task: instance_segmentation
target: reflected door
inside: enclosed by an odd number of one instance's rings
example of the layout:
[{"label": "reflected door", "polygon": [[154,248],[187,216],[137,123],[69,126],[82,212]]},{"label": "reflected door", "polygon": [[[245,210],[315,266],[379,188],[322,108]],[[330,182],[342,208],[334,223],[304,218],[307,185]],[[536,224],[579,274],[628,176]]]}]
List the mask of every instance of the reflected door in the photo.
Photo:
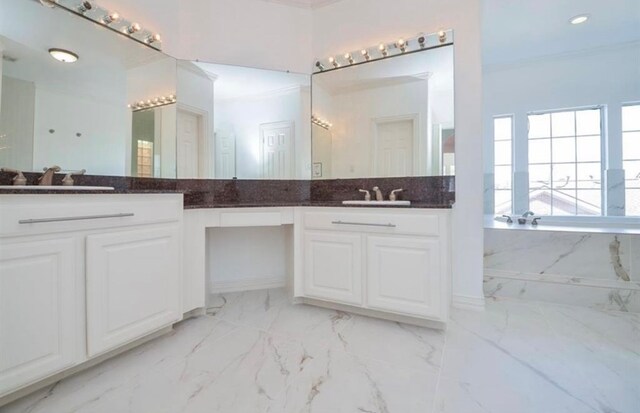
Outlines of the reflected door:
[{"label": "reflected door", "polygon": [[219,179],[230,179],[236,176],[236,140],[234,136],[225,135],[217,132],[215,136],[216,147],[215,158],[216,156],[215,171],[215,177]]},{"label": "reflected door", "polygon": [[261,142],[261,151],[262,177],[265,179],[291,179],[292,175],[292,163],[291,159],[293,142],[293,122],[277,122],[279,123],[264,124],[260,126]]},{"label": "reflected door", "polygon": [[177,118],[177,133],[178,173],[178,178],[197,178],[199,170],[199,159],[198,155],[199,147],[199,139],[200,133],[199,116],[189,112],[179,111]]},{"label": "reflected door", "polygon": [[376,123],[376,149],[374,163],[374,176],[380,177],[409,176],[413,176],[413,152],[414,120],[399,120],[379,123]]}]

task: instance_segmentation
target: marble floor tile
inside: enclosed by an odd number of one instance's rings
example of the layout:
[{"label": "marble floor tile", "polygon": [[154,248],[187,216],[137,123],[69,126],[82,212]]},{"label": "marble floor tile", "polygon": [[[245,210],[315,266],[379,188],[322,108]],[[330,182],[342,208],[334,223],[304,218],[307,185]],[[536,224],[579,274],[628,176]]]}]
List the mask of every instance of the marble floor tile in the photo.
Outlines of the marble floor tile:
[{"label": "marble floor tile", "polygon": [[0,408],[3,413],[321,413],[514,413],[565,412],[638,413],[640,404],[640,315],[506,299],[489,299],[485,312],[454,311],[446,332],[385,321],[304,305],[291,305],[282,289],[212,296],[209,315],[179,323],[173,332]]}]

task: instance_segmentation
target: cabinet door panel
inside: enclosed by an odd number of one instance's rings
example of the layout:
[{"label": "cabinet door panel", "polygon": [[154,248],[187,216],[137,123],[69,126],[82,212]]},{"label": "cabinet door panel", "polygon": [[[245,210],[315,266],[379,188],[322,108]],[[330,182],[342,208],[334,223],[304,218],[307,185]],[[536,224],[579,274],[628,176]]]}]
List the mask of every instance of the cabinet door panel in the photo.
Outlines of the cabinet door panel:
[{"label": "cabinet door panel", "polygon": [[362,237],[358,234],[351,234],[327,232],[305,232],[305,294],[311,297],[334,300],[351,304],[362,305]]},{"label": "cabinet door panel", "polygon": [[175,225],[166,225],[162,227],[138,229],[130,231],[87,236],[87,318],[88,350],[89,356],[94,356],[144,336],[149,333],[171,324],[180,318],[180,266],[179,226]]},{"label": "cabinet door panel", "polygon": [[32,242],[4,240],[0,242],[0,395],[7,393],[14,389],[52,374],[74,364],[78,358],[75,329],[77,325],[76,318],[79,311],[77,307],[76,267],[75,263],[76,251],[74,238],[59,238]]},{"label": "cabinet door panel", "polygon": [[367,240],[367,262],[368,308],[391,311],[413,315],[441,318],[441,271],[439,239],[402,238],[369,236]]}]

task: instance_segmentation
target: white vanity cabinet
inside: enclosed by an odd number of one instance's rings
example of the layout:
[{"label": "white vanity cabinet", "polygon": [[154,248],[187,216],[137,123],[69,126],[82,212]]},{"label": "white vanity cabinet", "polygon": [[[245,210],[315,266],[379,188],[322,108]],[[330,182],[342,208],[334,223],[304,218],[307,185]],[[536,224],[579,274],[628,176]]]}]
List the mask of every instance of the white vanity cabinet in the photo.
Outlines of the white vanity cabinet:
[{"label": "white vanity cabinet", "polygon": [[170,325],[181,319],[181,278],[182,194],[116,194],[43,195],[0,195],[0,397],[81,364],[96,357],[129,344]]},{"label": "white vanity cabinet", "polygon": [[28,383],[77,363],[81,356],[76,333],[79,317],[79,307],[77,297],[80,293],[77,261],[79,254],[76,241],[72,236],[65,235],[46,239],[0,240],[0,395],[22,384]]},{"label": "white vanity cabinet", "polygon": [[304,209],[299,218],[302,229],[299,235],[305,240],[302,252],[301,275],[296,278],[298,288],[294,291],[298,297],[315,299],[385,313],[443,322],[447,322],[450,290],[449,210],[417,209],[406,210],[394,209],[384,210],[380,209],[324,208],[320,209]]}]

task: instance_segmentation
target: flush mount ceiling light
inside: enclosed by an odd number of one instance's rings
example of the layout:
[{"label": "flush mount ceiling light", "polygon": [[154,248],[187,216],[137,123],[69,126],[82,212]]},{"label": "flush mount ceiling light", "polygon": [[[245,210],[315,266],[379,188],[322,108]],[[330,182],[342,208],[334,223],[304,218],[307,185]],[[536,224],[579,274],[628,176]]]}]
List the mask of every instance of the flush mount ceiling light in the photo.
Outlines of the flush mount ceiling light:
[{"label": "flush mount ceiling light", "polygon": [[583,14],[579,15],[573,17],[568,21],[573,25],[578,25],[584,23],[588,21],[590,17],[588,14]]},{"label": "flush mount ceiling light", "polygon": [[63,49],[56,48],[52,48],[48,50],[48,51],[51,56],[58,61],[65,63],[73,63],[80,59],[78,55],[70,51]]}]

